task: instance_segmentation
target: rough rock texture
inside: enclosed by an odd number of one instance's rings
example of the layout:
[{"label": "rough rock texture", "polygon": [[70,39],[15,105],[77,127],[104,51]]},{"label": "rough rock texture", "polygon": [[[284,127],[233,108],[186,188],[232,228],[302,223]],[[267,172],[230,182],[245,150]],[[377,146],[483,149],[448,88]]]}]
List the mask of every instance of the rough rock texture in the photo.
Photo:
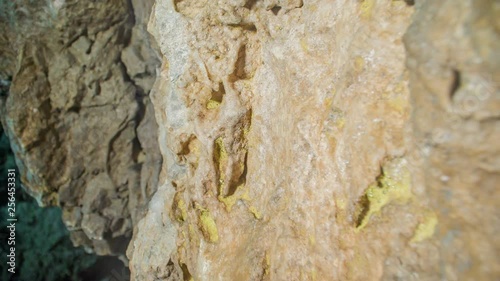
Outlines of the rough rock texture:
[{"label": "rough rock texture", "polygon": [[156,189],[161,160],[157,143],[156,124],[148,95],[159,65],[158,53],[145,30],[152,1],[129,1],[121,0],[91,1],[57,1],[24,1],[12,2],[5,13],[11,17],[1,17],[3,30],[0,47],[8,51],[0,54],[2,65],[1,79],[5,81],[12,77],[9,93],[1,98],[2,123],[11,141],[24,186],[38,201],[40,205],[60,205],[63,211],[63,220],[70,231],[73,243],[101,255],[123,255],[133,230],[133,224],[141,217],[144,206]]},{"label": "rough rock texture", "polygon": [[498,59],[499,6],[496,1],[480,0],[415,1],[239,0],[202,1],[183,0],[179,1],[155,1],[148,30],[155,36],[164,57],[161,73],[151,93],[159,128],[159,142],[164,161],[158,187],[128,249],[133,280],[493,280],[500,278],[499,240],[495,238],[500,226],[494,203],[499,201],[499,126]]},{"label": "rough rock texture", "polygon": [[405,44],[408,54],[407,64],[410,72],[410,89],[413,111],[412,122],[417,143],[422,154],[422,169],[426,187],[426,195],[437,215],[439,222],[433,244],[433,255],[427,255],[420,246],[415,253],[435,264],[435,274],[431,278],[449,280],[498,280],[500,276],[500,240],[496,238],[500,230],[500,214],[497,208],[500,201],[499,185],[500,181],[500,102],[500,57],[498,53],[500,49],[500,3],[496,1],[426,1],[419,5],[412,24],[405,36]]},{"label": "rough rock texture", "polygon": [[[0,77],[2,122],[12,143],[26,188],[43,205],[60,205],[63,210],[63,220],[72,233],[73,242],[101,254],[122,254],[133,231],[133,239],[127,250],[133,280],[500,280],[499,216],[495,202],[499,202],[500,162],[500,96],[499,91],[500,5],[494,0],[245,0],[185,0],[163,1],[116,0],[94,1],[41,1],[29,6],[27,1],[0,2]],[[147,21],[161,53],[145,31]]]}]

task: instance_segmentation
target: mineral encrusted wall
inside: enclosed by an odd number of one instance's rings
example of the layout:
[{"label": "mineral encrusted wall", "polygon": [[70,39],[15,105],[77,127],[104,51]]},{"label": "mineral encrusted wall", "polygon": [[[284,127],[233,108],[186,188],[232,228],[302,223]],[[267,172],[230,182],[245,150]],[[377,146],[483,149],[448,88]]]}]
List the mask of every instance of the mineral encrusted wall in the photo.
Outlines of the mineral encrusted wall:
[{"label": "mineral encrusted wall", "polygon": [[[494,207],[498,200],[499,160],[498,82],[499,2],[484,0],[439,1],[328,1],[324,0],[208,1],[156,1],[148,28],[156,39],[164,57],[160,75],[151,94],[159,127],[159,143],[164,160],[158,188],[128,250],[133,280],[491,280],[499,277],[498,213]],[[463,102],[472,99],[474,105],[461,112]]]},{"label": "mineral encrusted wall", "polygon": [[156,76],[156,69],[159,65],[159,55],[145,28],[153,1],[132,1],[110,0],[106,1],[19,1],[10,3],[2,12],[10,17],[1,17],[2,35],[0,61],[2,65],[1,78],[3,82],[13,78],[8,95],[2,97],[0,104],[2,123],[12,143],[24,186],[42,205],[60,205],[63,211],[63,221],[70,230],[73,243],[101,255],[124,255],[136,221],[142,216],[145,204],[156,189],[162,159],[158,149],[156,124],[148,95]]},{"label": "mineral encrusted wall", "polygon": [[60,205],[74,242],[102,254],[120,254],[133,231],[133,238],[127,250],[133,280],[494,280],[500,278],[500,245],[496,236],[500,224],[495,202],[500,202],[498,183],[500,179],[499,85],[500,5],[494,0],[309,0],[56,1],[0,14],[8,24],[0,25],[0,74],[2,94],[9,76],[13,76],[9,95],[1,98],[2,122],[13,144],[25,186],[43,204]]}]

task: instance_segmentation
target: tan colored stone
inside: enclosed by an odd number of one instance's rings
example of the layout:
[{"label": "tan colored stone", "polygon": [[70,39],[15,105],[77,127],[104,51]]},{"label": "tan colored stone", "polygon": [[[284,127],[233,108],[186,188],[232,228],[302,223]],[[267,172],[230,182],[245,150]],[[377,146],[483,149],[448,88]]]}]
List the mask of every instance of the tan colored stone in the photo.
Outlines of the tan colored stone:
[{"label": "tan colored stone", "polygon": [[[152,94],[159,127],[159,141],[164,161],[159,188],[146,215],[138,225],[138,234],[128,249],[132,280],[332,280],[458,280],[460,275],[477,281],[499,277],[495,237],[498,225],[494,205],[498,200],[495,184],[498,180],[498,123],[498,81],[479,74],[498,73],[498,34],[494,30],[497,6],[491,1],[416,1],[357,1],[157,1],[153,9],[149,26],[164,56],[163,65]],[[467,92],[479,87],[495,90],[472,111],[455,112],[456,130],[441,119],[471,95]],[[459,86],[450,101],[454,76]],[[209,213],[209,224],[202,223]],[[159,254],[158,243],[165,246]]]}]

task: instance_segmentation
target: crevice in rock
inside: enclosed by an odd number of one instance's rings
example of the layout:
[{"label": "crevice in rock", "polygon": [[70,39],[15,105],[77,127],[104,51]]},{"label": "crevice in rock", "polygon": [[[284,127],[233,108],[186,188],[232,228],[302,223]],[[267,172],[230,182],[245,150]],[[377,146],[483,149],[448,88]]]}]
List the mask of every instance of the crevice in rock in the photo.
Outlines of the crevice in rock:
[{"label": "crevice in rock", "polygon": [[190,149],[190,145],[195,139],[196,141],[196,137],[195,135],[191,135],[186,141],[181,141],[181,150],[176,154],[183,156],[187,155],[191,152]]},{"label": "crevice in rock", "polygon": [[182,263],[181,266],[183,276],[183,280],[186,281],[194,280],[192,278],[192,277],[191,273],[190,273],[188,268],[186,264]]},{"label": "crevice in rock", "polygon": [[219,86],[217,91],[212,91],[212,93],[211,100],[216,101],[214,102],[222,103],[225,94],[226,94],[224,86],[222,82],[221,83],[220,81]]},{"label": "crevice in rock", "polygon": [[355,227],[357,228],[361,226],[361,225],[368,213],[370,208],[370,202],[366,194],[363,194],[357,203],[357,208],[355,216]]},{"label": "crevice in rock", "polygon": [[409,6],[413,6],[415,4],[415,0],[404,0],[407,5]]},{"label": "crevice in rock", "polygon": [[173,3],[175,11],[179,13],[179,11],[178,4],[184,0],[173,0]]},{"label": "crevice in rock", "polygon": [[229,26],[235,28],[240,28],[246,31],[252,32],[256,32],[257,30],[255,24],[251,23],[239,23],[237,24],[226,24]]},{"label": "crevice in rock", "polygon": [[232,82],[243,79],[247,79],[247,74],[245,70],[246,60],[246,44],[242,44],[238,52],[237,59],[235,63],[234,70],[233,74],[228,78],[230,78],[230,82]]},{"label": "crevice in rock", "polygon": [[0,79],[0,98],[7,97],[9,94],[10,87],[12,79],[12,77],[10,76],[6,78],[8,79]]},{"label": "crevice in rock", "polygon": [[283,8],[282,7],[277,5],[270,9],[271,11],[274,15],[278,15],[279,11]]},{"label": "crevice in rock", "polygon": [[453,72],[453,77],[452,82],[450,88],[450,98],[452,101],[454,97],[461,85],[461,74],[458,70],[454,69]]},{"label": "crevice in rock", "polygon": [[135,123],[134,126],[135,138],[132,140],[133,144],[132,159],[137,163],[139,153],[144,150],[138,138],[138,130],[137,132],[138,127],[144,119],[145,115],[146,108],[143,99],[149,98],[144,92],[141,87],[135,84],[135,81],[128,75],[125,64],[119,59],[120,68],[125,82],[129,82],[134,86],[135,90],[135,99],[137,103],[138,108],[136,114],[134,118]]},{"label": "crevice in rock", "polygon": [[[365,191],[359,200],[358,200],[356,208],[354,218],[355,216],[355,226],[356,228],[360,228],[365,220],[366,220],[370,210],[371,204],[369,199],[368,196],[371,196]],[[381,167],[380,173],[376,178],[376,180],[375,180],[377,188],[382,188],[381,180],[383,176],[383,171]]]},{"label": "crevice in rock", "polygon": [[253,8],[258,0],[249,0],[245,3],[244,7],[250,10]]},{"label": "crevice in rock", "polygon": [[243,167],[243,171],[241,171],[241,167],[237,165],[233,165],[233,173],[232,171],[233,178],[232,178],[227,190],[226,197],[234,195],[236,191],[238,188],[246,183],[247,169],[247,164],[248,152],[245,152],[244,160],[241,164]]}]

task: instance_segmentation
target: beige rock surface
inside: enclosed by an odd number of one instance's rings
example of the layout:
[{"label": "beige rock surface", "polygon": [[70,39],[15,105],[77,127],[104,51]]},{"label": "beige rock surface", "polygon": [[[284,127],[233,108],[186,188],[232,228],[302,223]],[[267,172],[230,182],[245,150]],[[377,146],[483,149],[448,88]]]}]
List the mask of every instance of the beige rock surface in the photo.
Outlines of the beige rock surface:
[{"label": "beige rock surface", "polygon": [[74,242],[102,254],[122,254],[131,235],[127,251],[133,280],[500,280],[499,211],[500,154],[499,33],[500,6],[496,0],[335,0],[256,0],[94,1],[56,0],[0,14],[0,75],[2,92],[13,75],[9,96],[1,97],[2,124],[7,130],[27,189],[43,204],[59,204]]},{"label": "beige rock surface", "polygon": [[413,110],[412,123],[415,130],[416,142],[422,152],[422,167],[425,177],[426,193],[439,221],[435,236],[436,262],[439,266],[440,273],[437,277],[447,280],[495,280],[500,278],[500,242],[497,238],[500,229],[498,205],[500,198],[499,186],[500,180],[500,96],[500,60],[499,51],[500,4],[496,1],[425,1],[416,12],[415,19],[404,38],[408,56],[407,63],[410,74],[410,91]]},{"label": "beige rock surface", "polygon": [[[152,11],[149,29],[156,39],[164,57],[160,75],[153,89],[152,98],[159,127],[159,143],[164,160],[158,188],[128,250],[133,280],[494,280],[500,278],[497,210],[499,167],[498,79],[498,2],[485,0],[437,1],[397,1],[366,0],[362,1],[270,1],[200,1],[156,1]],[[472,96],[481,100],[466,112],[456,111]]]}]

